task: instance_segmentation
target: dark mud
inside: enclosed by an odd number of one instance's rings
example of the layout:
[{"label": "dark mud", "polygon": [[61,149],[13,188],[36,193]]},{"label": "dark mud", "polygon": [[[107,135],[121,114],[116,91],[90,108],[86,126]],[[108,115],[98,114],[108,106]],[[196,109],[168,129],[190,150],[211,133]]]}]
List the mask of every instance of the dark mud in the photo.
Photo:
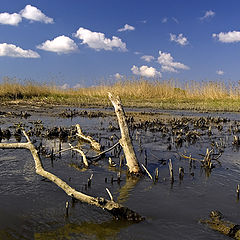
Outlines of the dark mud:
[{"label": "dark mud", "polygon": [[[126,109],[129,124],[135,150],[140,163],[145,165],[155,181],[151,180],[147,174],[141,178],[133,178],[127,174],[123,153],[118,149],[114,149],[101,159],[92,160],[89,168],[85,169],[80,155],[70,151],[58,152],[69,147],[68,143],[80,144],[87,156],[93,156],[98,154],[89,148],[87,143],[77,141],[75,125],[79,123],[84,133],[90,135],[107,148],[117,142],[120,135],[113,108],[101,109],[82,109],[66,108],[59,106],[34,107],[20,106],[2,106],[0,112],[0,134],[1,142],[25,142],[20,130],[23,126],[28,133],[39,152],[45,168],[60,177],[70,185],[77,189],[90,195],[109,198],[105,188],[110,190],[115,200],[144,216],[146,220],[135,224],[125,221],[118,221],[105,211],[70,199],[61,189],[36,174],[31,154],[26,150],[0,150],[0,239],[228,239],[228,237],[210,229],[205,225],[199,223],[199,219],[206,218],[211,211],[216,209],[223,213],[229,221],[239,224],[240,208],[236,190],[240,180],[240,160],[239,155],[240,115],[236,113],[204,113],[185,111],[164,111],[144,109]],[[171,179],[168,167],[169,159],[171,159],[174,179]],[[67,218],[65,206],[67,200],[70,206]],[[90,186],[87,181],[93,173],[93,177]],[[207,148],[210,153],[208,159],[206,155]],[[158,179],[154,178],[158,168]],[[120,159],[123,167],[119,170]],[[109,165],[109,156],[113,160]]]}]

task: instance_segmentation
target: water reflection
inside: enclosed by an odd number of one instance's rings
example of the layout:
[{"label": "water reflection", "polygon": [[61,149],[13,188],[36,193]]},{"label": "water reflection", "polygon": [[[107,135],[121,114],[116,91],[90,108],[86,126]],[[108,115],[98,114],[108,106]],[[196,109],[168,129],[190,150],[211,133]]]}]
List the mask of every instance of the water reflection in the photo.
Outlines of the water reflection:
[{"label": "water reflection", "polygon": [[120,188],[119,191],[119,195],[118,199],[117,199],[119,203],[124,203],[129,197],[131,192],[135,187],[138,182],[139,182],[140,178],[132,176],[128,175],[130,176],[126,176],[126,181],[125,185]]},{"label": "water reflection", "polygon": [[47,232],[35,233],[34,235],[34,239],[37,240],[51,240],[74,239],[93,239],[93,237],[95,237],[94,239],[100,240],[111,239],[116,239],[117,236],[121,229],[126,228],[132,224],[134,224],[127,221],[120,221],[113,220],[105,222],[98,224],[99,223],[88,222],[84,222],[80,225],[72,223],[68,223],[62,227],[59,228],[55,230]]}]

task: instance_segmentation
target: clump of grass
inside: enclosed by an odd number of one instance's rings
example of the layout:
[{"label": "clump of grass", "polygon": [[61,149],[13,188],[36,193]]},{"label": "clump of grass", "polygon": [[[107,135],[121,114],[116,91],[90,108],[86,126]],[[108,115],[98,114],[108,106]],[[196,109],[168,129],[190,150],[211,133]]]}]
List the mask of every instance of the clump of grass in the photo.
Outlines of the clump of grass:
[{"label": "clump of grass", "polygon": [[183,83],[173,80],[160,80],[150,81],[142,79],[136,80],[124,80],[118,81],[112,84],[102,84],[98,86],[77,88],[77,89],[70,88],[64,90],[54,85],[40,84],[28,81],[21,83],[18,80],[6,79],[0,84],[0,99],[8,100],[25,99],[37,99],[44,102],[53,103],[79,105],[108,105],[107,93],[111,92],[116,95],[120,96],[126,106],[156,107],[161,108],[187,109],[208,110],[240,110],[239,106],[240,98],[240,83],[226,83],[222,81],[204,81],[200,82],[194,81],[190,81]]},{"label": "clump of grass", "polygon": [[56,87],[44,84],[40,84],[29,81],[25,81],[22,83],[15,79],[4,78],[3,82],[0,85],[0,98],[7,99],[22,99],[26,98],[39,97],[48,96],[53,93],[56,92],[57,88]]}]

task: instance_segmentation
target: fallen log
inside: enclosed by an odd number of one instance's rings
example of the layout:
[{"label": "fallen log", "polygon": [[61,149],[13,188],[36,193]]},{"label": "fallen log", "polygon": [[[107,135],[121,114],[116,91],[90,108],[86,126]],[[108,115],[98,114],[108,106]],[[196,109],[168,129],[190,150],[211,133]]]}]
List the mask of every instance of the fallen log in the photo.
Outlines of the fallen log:
[{"label": "fallen log", "polygon": [[141,169],[138,163],[134,149],[132,143],[130,136],[128,127],[125,114],[120,100],[119,97],[115,97],[110,93],[108,93],[109,98],[111,102],[114,107],[115,111],[118,121],[120,129],[121,135],[121,139],[119,140],[120,144],[122,147],[126,158],[128,169],[130,173],[137,174],[141,173]]},{"label": "fallen log", "polygon": [[23,133],[27,139],[27,143],[0,143],[0,148],[5,149],[28,149],[31,153],[34,159],[35,165],[35,169],[37,174],[53,182],[59,187],[69,196],[78,200],[89,204],[94,205],[108,211],[110,213],[117,219],[125,219],[135,221],[141,221],[145,219],[139,215],[139,214],[127,208],[122,205],[111,200],[108,200],[101,197],[93,197],[82,193],[77,191],[55,175],[49,172],[44,169],[40,157],[39,159],[38,153],[34,145],[33,145],[25,131]]},{"label": "fallen log", "polygon": [[218,211],[212,211],[210,214],[210,219],[200,220],[201,223],[206,224],[212,229],[217,231],[229,237],[233,238],[237,240],[240,240],[240,225],[224,220],[223,219],[223,215]]},{"label": "fallen log", "polygon": [[81,138],[86,141],[89,142],[93,149],[98,150],[96,151],[101,151],[101,147],[100,143],[99,143],[90,136],[85,136],[83,133],[79,124],[76,124],[77,131],[77,135],[80,139]]}]

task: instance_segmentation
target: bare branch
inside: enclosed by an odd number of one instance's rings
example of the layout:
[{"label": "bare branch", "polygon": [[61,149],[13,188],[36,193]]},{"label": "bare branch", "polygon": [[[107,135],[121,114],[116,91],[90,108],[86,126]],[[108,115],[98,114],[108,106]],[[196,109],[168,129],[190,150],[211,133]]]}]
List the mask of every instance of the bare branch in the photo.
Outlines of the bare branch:
[{"label": "bare branch", "polygon": [[85,136],[82,132],[81,128],[79,124],[76,124],[77,132],[77,136],[83,139],[91,144],[92,148],[98,151],[101,151],[101,147],[100,143],[99,143],[90,136]]},{"label": "bare branch", "polygon": [[86,168],[87,167],[89,166],[85,153],[80,149],[73,146],[69,143],[69,147],[70,146],[72,150],[76,151],[81,154],[82,158],[83,158],[83,162]]}]

